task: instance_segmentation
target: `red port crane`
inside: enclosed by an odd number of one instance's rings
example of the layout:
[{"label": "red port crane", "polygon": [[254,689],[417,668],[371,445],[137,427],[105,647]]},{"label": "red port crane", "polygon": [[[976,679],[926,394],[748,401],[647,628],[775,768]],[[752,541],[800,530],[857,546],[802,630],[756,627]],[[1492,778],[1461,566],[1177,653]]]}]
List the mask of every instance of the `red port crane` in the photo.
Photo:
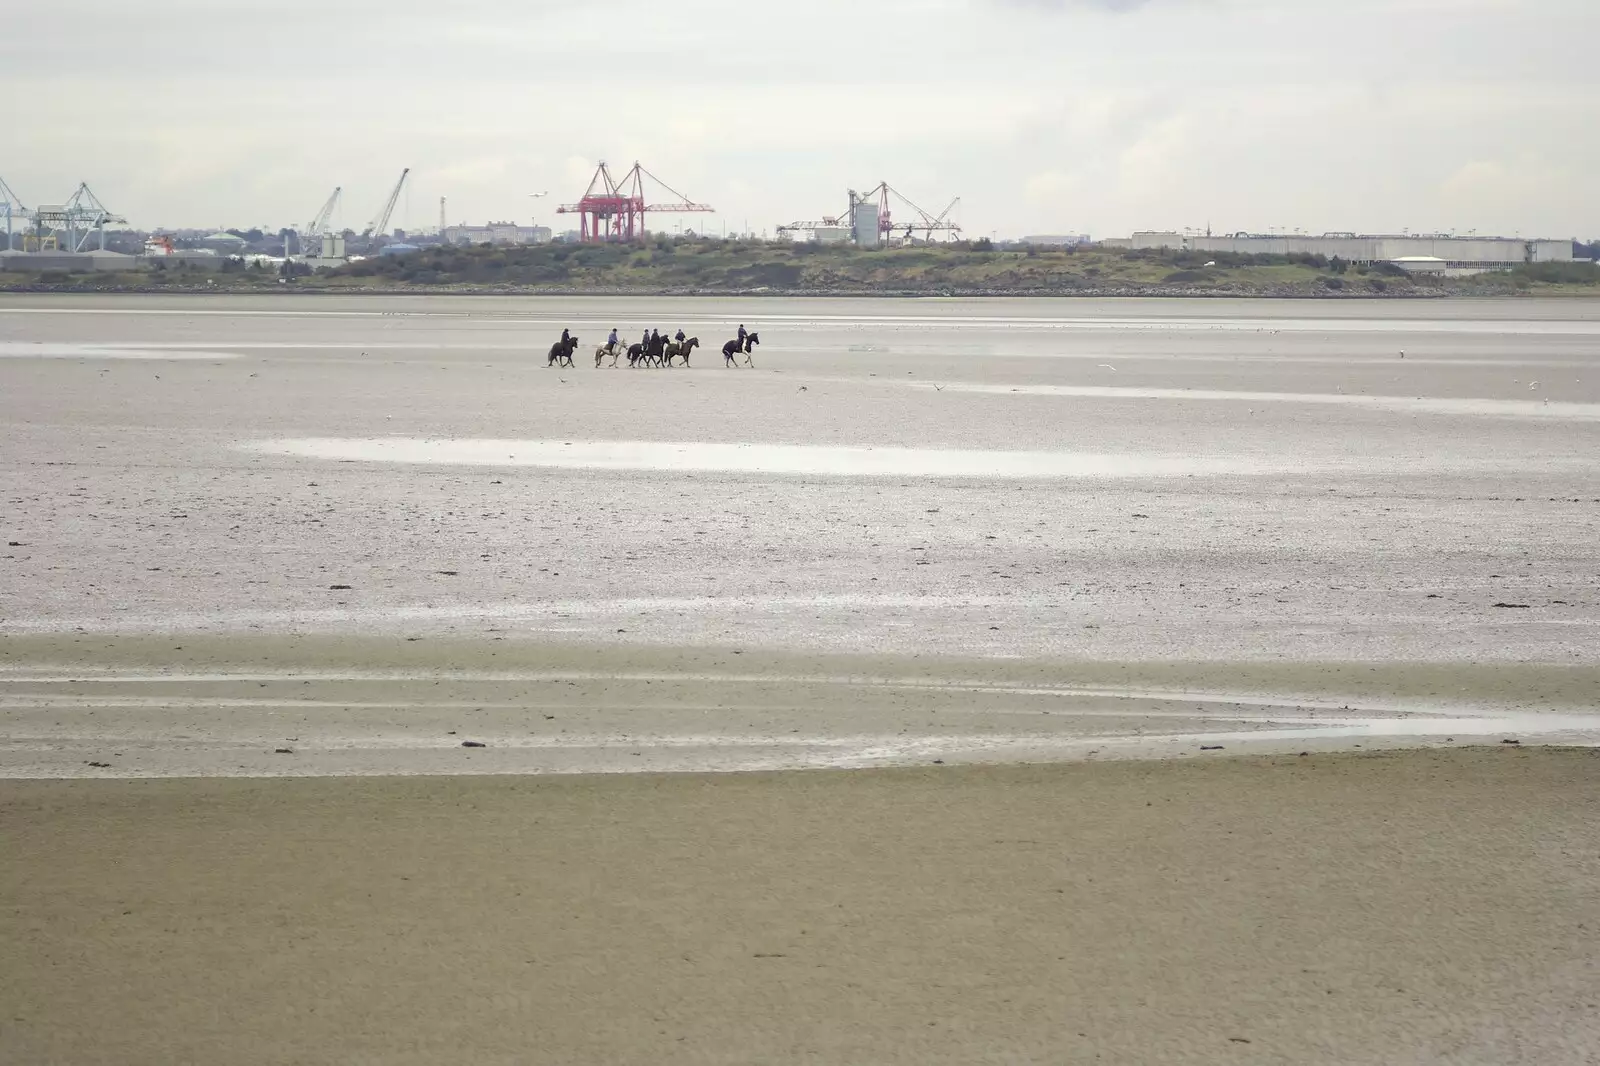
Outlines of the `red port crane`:
[{"label": "red port crane", "polygon": [[[602,161],[579,203],[558,206],[557,213],[578,213],[580,217],[580,238],[582,242],[630,241],[645,234],[645,213],[708,213],[716,210],[711,206],[694,202],[669,186],[637,163],[618,181],[613,178],[606,163]],[[645,178],[677,199],[673,202],[647,204],[645,197]]]}]

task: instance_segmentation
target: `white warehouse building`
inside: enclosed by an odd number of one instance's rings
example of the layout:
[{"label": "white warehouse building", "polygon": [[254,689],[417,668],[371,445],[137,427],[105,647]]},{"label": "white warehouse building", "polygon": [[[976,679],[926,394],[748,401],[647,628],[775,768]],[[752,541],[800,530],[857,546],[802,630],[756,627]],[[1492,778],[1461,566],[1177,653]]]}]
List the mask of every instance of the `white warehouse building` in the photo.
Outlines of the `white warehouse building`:
[{"label": "white warehouse building", "polygon": [[1135,232],[1128,246],[1137,249],[1180,249],[1204,252],[1258,255],[1320,255],[1330,259],[1337,257],[1352,264],[1393,263],[1405,267],[1420,263],[1435,264],[1442,273],[1473,273],[1506,269],[1529,263],[1572,262],[1573,248],[1571,240],[1560,240],[1434,235],[1379,235],[1325,234],[1321,236],[1236,234],[1231,236],[1210,236],[1158,231]]},{"label": "white warehouse building", "polygon": [[472,245],[485,244],[514,246],[549,243],[553,235],[549,228],[540,226],[522,226],[510,221],[496,221],[479,227],[465,224],[445,227],[441,235],[446,243],[456,245]]}]

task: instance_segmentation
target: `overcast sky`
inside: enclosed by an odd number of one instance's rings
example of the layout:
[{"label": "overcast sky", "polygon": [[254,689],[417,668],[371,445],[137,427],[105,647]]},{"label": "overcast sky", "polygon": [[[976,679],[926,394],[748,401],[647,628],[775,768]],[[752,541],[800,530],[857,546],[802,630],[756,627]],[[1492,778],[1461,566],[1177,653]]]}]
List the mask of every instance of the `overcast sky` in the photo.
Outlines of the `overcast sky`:
[{"label": "overcast sky", "polygon": [[1528,235],[1600,237],[1600,0],[606,0],[271,0],[9,0],[0,46],[0,93],[9,103],[0,174],[28,205],[62,201],[80,180],[139,227],[304,225],[336,184],[346,190],[339,222],[359,230],[373,217],[404,166],[413,170],[392,225],[436,226],[439,196],[448,196],[450,221],[529,220],[569,227],[552,209],[579,196],[599,158],[625,167],[637,159],[687,195],[720,208],[717,216],[662,216],[656,224],[761,229],[843,210],[847,190],[886,181],[936,213],[955,196],[969,235],[1083,232],[1109,237],[1144,228],[1488,232]]}]

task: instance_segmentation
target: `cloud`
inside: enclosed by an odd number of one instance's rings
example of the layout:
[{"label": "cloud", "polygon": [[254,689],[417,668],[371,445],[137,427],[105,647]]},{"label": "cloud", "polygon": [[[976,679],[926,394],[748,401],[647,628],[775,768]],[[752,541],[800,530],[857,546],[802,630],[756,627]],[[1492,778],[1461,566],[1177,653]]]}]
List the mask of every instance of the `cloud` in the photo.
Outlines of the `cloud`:
[{"label": "cloud", "polygon": [[[1520,236],[1526,219],[1519,206],[1544,198],[1562,199],[1583,195],[1581,180],[1570,167],[1536,155],[1521,154],[1512,159],[1477,160],[1459,167],[1438,186],[1438,195],[1442,208],[1455,217],[1489,220],[1493,229]],[[1548,235],[1569,235],[1555,232]]]},{"label": "cloud", "polygon": [[1549,42],[1591,39],[1596,0],[1340,0],[879,0],[866,26],[855,0],[678,0],[614,0],[600,20],[576,0],[456,0],[445,8],[412,0],[282,0],[267,7],[186,0],[8,0],[12,25],[73,24],[75,49],[95,62],[69,65],[15,34],[0,38],[0,96],[29,103],[8,113],[4,178],[28,203],[59,201],[85,178],[107,204],[143,226],[304,222],[337,184],[362,224],[410,164],[412,225],[435,219],[440,195],[456,219],[519,218],[577,198],[602,157],[622,171],[638,159],[680,191],[756,228],[841,210],[845,191],[887,180],[935,211],[957,194],[974,231],[1125,233],[1135,228],[1214,224],[1219,228],[1444,229],[1600,234],[1600,203],[1578,179],[1600,170],[1600,66],[1550,59]]},{"label": "cloud", "polygon": [[1062,170],[1049,170],[1030,175],[1025,181],[1023,187],[1024,195],[1032,202],[1044,204],[1052,202],[1068,195],[1077,183],[1072,175]]},{"label": "cloud", "polygon": [[1149,6],[1158,0],[998,0],[1004,6],[1052,11],[1085,10],[1124,14]]}]

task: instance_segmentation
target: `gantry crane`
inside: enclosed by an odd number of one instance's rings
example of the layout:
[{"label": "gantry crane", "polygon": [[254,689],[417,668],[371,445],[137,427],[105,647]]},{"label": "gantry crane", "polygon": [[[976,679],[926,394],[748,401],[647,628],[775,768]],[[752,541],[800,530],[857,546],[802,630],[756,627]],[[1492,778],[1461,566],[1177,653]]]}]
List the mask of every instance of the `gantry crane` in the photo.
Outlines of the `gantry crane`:
[{"label": "gantry crane", "polygon": [[[602,161],[580,201],[559,206],[556,213],[578,213],[580,217],[580,238],[583,242],[628,241],[644,235],[646,213],[706,213],[716,211],[712,206],[693,202],[636,163],[619,182],[614,180],[606,163]],[[675,202],[646,204],[644,192],[646,178],[676,198]]]},{"label": "gantry crane", "polygon": [[81,183],[73,195],[63,206],[39,206],[32,213],[41,248],[46,240],[45,230],[51,230],[50,239],[58,249],[63,247],[61,238],[65,237],[65,250],[74,253],[84,252],[91,235],[98,235],[98,249],[105,251],[105,228],[107,224],[126,224],[127,220],[109,211],[97,198],[85,183]]},{"label": "gantry crane", "polygon": [[6,238],[5,251],[14,250],[14,222],[31,219],[32,214],[1,177],[0,179],[0,214],[4,214],[6,226]]},{"label": "gantry crane", "polygon": [[[948,234],[952,239],[960,237],[961,227],[949,217],[960,202],[960,197],[954,198],[937,216],[926,211],[886,182],[881,182],[866,193],[855,195],[855,203],[869,203],[876,199],[879,207],[878,225],[881,237],[887,241],[899,227],[904,229],[903,237],[908,239],[917,231],[923,232],[925,240],[931,241],[935,232]],[[778,227],[777,233],[781,236],[796,232],[837,227],[849,228],[852,224],[852,211],[848,208],[840,216],[827,216],[817,221],[797,221]],[[896,223],[891,216],[891,197],[910,208],[917,216],[917,221]]]}]

